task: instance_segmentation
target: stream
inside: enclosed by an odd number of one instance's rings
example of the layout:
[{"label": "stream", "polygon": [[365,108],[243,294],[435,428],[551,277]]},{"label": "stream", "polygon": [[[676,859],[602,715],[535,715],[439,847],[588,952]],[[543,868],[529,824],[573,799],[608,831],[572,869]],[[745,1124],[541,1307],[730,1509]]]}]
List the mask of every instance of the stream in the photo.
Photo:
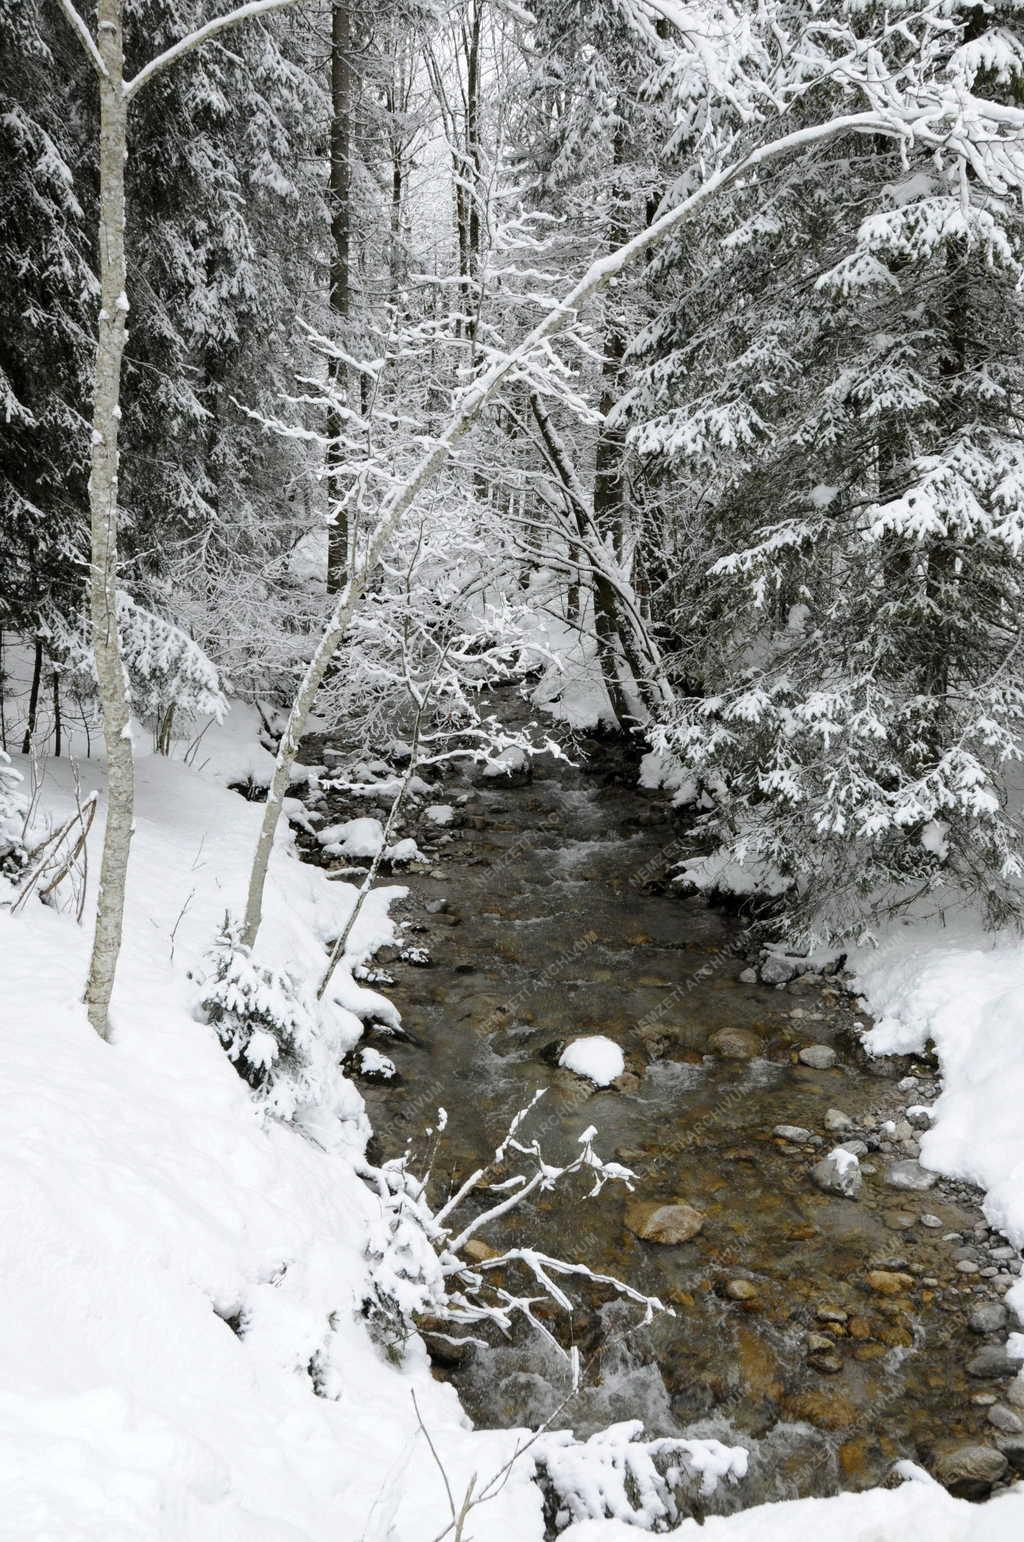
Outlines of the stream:
[{"label": "stream", "polygon": [[[722,1485],[708,1507],[723,1512],[776,1498],[826,1494],[883,1483],[895,1460],[906,1457],[934,1471],[944,1453],[995,1439],[988,1415],[1005,1383],[973,1365],[981,1349],[998,1359],[1000,1301],[1020,1262],[983,1220],[976,1191],[944,1180],[926,1189],[895,1189],[887,1179],[893,1162],[913,1162],[919,1133],[905,1118],[939,1092],[933,1064],[864,1056],[856,1029],[865,1019],[839,979],[813,975],[782,986],[743,982],[742,928],[734,918],[672,888],[665,872],[683,852],[683,825],[662,794],[641,791],[618,751],[584,740],[573,747],[574,766],[543,757],[528,780],[449,774],[435,797],[455,810],[447,826],[410,812],[401,834],[413,833],[428,859],[401,875],[411,894],[398,909],[406,945],[383,960],[409,1040],[369,1036],[396,1064],[396,1081],[363,1084],[380,1156],[398,1155],[445,1106],[450,1120],[434,1178],[435,1200],[489,1156],[516,1114],[540,1088],[546,1093],[524,1134],[538,1134],[550,1161],[571,1159],[583,1128],[597,1126],[596,1150],[634,1169],[634,1193],[614,1183],[589,1200],[586,1184],[557,1188],[484,1233],[491,1246],[532,1245],[619,1277],[674,1309],[636,1330],[637,1307],[585,1290],[571,1328],[588,1368],[584,1387],[555,1420],[582,1436],[619,1419],[642,1418],[648,1435],[712,1436],[750,1449],[750,1473],[736,1488]],[[451,1379],[478,1426],[538,1425],[560,1407],[568,1389],[566,1363],[534,1333],[463,1353],[434,1343],[435,1374]],[[602,1091],[556,1064],[562,1042],[593,1033],[610,1037],[624,1050],[626,1075]],[[704,1218],[698,1235],[675,1246],[643,1241],[626,1222],[631,1205],[656,1201],[692,1205]],[[836,1143],[861,1140],[863,1188],[856,1201],[817,1188],[809,1171]],[[317,808],[329,821],[384,809],[331,792]],[[809,1044],[833,1049],[836,1063],[821,1070],[797,1058]],[[968,1315],[984,1302],[995,1331],[981,1336]],[[967,1474],[950,1486],[970,1498],[990,1491]]]}]

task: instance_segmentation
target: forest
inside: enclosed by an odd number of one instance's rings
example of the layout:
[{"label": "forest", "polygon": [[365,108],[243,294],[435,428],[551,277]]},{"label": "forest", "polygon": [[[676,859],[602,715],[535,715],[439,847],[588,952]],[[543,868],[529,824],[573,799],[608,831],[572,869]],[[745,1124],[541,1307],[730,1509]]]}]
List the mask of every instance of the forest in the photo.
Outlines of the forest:
[{"label": "forest", "polygon": [[0,1071],[8,1125],[0,1135],[4,1489],[0,1534],[17,1542],[622,1542],[640,1532],[802,1542],[1011,1542],[1024,1528],[1024,648],[1024,8],[1005,0],[0,0]]}]

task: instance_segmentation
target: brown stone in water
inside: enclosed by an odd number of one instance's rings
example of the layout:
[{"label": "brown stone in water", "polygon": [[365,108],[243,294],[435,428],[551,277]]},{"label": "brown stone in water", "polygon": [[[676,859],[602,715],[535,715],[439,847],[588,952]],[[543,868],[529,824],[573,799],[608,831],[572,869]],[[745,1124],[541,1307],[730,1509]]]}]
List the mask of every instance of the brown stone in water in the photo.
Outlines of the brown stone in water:
[{"label": "brown stone in water", "polygon": [[726,1027],[718,1030],[711,1035],[708,1041],[709,1050],[725,1059],[744,1061],[759,1057],[763,1048],[762,1040],[749,1029],[738,1027]]},{"label": "brown stone in water", "polygon": [[743,1303],[752,1302],[758,1299],[759,1293],[757,1287],[753,1282],[739,1278],[729,1280],[725,1287],[725,1294],[732,1300]]},{"label": "brown stone in water", "polygon": [[704,1224],[704,1216],[692,1206],[682,1201],[663,1202],[651,1201],[634,1201],[626,1208],[625,1225],[641,1240],[662,1245],[677,1245],[689,1241],[700,1232]]},{"label": "brown stone in water", "polygon": [[872,1290],[882,1294],[891,1296],[901,1294],[913,1287],[915,1282],[913,1276],[900,1272],[877,1269],[868,1272],[868,1282]]},{"label": "brown stone in water", "polygon": [[481,1239],[471,1237],[464,1245],[462,1249],[463,1254],[471,1261],[480,1262],[499,1257],[499,1251]]},{"label": "brown stone in water", "polygon": [[862,1316],[855,1316],[850,1319],[848,1326],[848,1331],[851,1337],[860,1341],[871,1339],[873,1331],[870,1321]]}]

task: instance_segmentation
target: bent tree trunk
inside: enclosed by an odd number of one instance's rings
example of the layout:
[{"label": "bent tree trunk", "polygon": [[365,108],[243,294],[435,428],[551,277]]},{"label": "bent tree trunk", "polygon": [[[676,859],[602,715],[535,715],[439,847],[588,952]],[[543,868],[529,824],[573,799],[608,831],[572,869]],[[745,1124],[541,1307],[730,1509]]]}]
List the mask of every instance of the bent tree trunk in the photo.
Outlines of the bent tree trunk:
[{"label": "bent tree trunk", "polygon": [[117,568],[118,439],[121,368],[126,333],[125,164],[127,153],[127,105],[123,88],[123,0],[99,0],[98,50],[106,72],[100,75],[100,188],[99,259],[101,299],[95,364],[89,497],[91,528],[90,600],[91,628],[108,768],[108,801],[93,944],[84,998],[90,1023],[102,1038],[109,1038],[109,1007],[122,936],[125,887],[133,819],[134,769],[128,696],[119,638],[116,596]]}]

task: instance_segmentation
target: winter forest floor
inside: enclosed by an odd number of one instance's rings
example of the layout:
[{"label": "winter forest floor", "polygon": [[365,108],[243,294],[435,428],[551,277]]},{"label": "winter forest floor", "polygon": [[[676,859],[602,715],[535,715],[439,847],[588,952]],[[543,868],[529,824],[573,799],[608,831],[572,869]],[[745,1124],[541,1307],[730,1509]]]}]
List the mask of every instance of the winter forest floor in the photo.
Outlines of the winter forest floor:
[{"label": "winter forest floor", "polygon": [[[707,1497],[704,1537],[864,1542],[916,1530],[931,1542],[1008,1542],[1024,1533],[1024,1490],[1006,1485],[1021,1465],[1024,1386],[1009,1359],[1024,1231],[1024,1037],[1020,1032],[1024,949],[961,924],[906,926],[849,965],[872,1015],[833,977],[780,986],[744,981],[735,925],[665,884],[680,837],[660,798],[590,770],[542,763],[525,785],[453,776],[422,798],[407,824],[426,860],[381,884],[359,921],[349,962],[376,957],[394,983],[346,984],[353,1034],[395,1061],[395,1084],[364,1082],[376,1159],[397,1154],[445,1105],[451,1130],[434,1173],[439,1187],[487,1155],[516,1109],[545,1088],[538,1129],[555,1159],[592,1123],[600,1152],[635,1169],[635,1194],[555,1195],[487,1240],[534,1243],[659,1293],[678,1314],[636,1334],[599,1291],[584,1292],[573,1326],[589,1366],[586,1386],[556,1420],[584,1435],[612,1422],[643,1418],[649,1434],[710,1436],[750,1451],[748,1477]],[[196,974],[226,909],[238,906],[260,809],[226,786],[267,780],[254,720],[238,711],[205,739],[202,764],[142,757],[127,946],[109,1047],[89,1033],[78,1000],[88,932],[36,903],[0,917],[5,986],[1,1222],[4,1294],[0,1535],[14,1539],[430,1542],[449,1526],[449,1503],[410,1394],[456,1494],[499,1471],[530,1424],[550,1416],[564,1393],[564,1364],[525,1341],[461,1356],[414,1340],[399,1366],[371,1343],[360,1314],[377,1199],[356,1173],[369,1128],[354,1086],[347,1144],[329,1152],[254,1113],[247,1089],[194,1011]],[[289,836],[276,858],[264,939],[275,962],[313,969],[353,903],[354,890],[300,855]],[[476,1542],[542,1542],[542,1499],[528,1451],[468,1528]],[[557,1064],[565,1042],[583,1037],[618,1045],[623,1071],[603,1090]],[[834,1145],[860,1139],[864,1189],[855,1201],[814,1185],[809,1172]],[[691,1242],[666,1247],[640,1239],[652,1201],[686,1201],[704,1218]],[[55,819],[73,804],[68,761],[46,765],[40,806]],[[994,1475],[998,1492],[982,1506],[954,1498],[927,1476],[942,1465],[975,1493]],[[637,1536],[624,1522],[581,1520],[560,1534],[576,1542]],[[374,805],[314,796],[306,804],[328,823]],[[398,1007],[408,1039],[389,1033],[379,990]],[[914,1463],[902,1487],[876,1487],[899,1458]],[[896,1188],[887,1179],[895,1163],[926,1187]],[[83,762],[84,791],[101,782],[96,762]]]}]

